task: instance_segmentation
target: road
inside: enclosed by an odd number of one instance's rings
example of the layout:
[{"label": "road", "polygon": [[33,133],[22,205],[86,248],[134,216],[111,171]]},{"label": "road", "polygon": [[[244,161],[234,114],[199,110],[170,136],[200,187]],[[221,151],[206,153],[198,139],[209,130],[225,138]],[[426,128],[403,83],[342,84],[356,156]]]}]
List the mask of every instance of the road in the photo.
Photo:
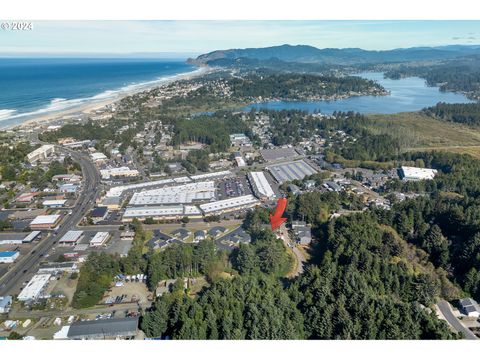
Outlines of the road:
[{"label": "road", "polygon": [[74,229],[79,222],[90,209],[95,202],[95,200],[100,190],[100,176],[96,168],[87,156],[62,147],[62,150],[72,156],[74,160],[80,163],[83,175],[83,183],[82,192],[80,193],[71,215],[66,215],[60,225],[56,235],[51,235],[41,241],[33,248],[31,253],[21,258],[0,280],[0,296],[11,295],[18,289],[24,281],[29,280],[36,271],[41,260],[67,231]]},{"label": "road", "polygon": [[303,263],[307,261],[306,260],[303,254],[298,248],[299,247],[295,246],[291,248],[296,258],[296,266],[295,270],[291,273],[291,277],[295,277],[303,273],[304,271]]},{"label": "road", "polygon": [[124,303],[116,304],[112,306],[101,306],[90,308],[85,309],[47,310],[21,310],[19,311],[12,309],[9,315],[11,319],[12,318],[31,318],[54,317],[65,317],[73,315],[90,315],[95,314],[106,313],[116,311],[118,312],[128,310],[138,310],[139,306],[140,308],[145,309],[151,306],[151,302],[144,303]]},{"label": "road", "polygon": [[291,249],[293,254],[295,257],[295,268],[291,270],[287,277],[293,278],[303,273],[304,269],[303,265],[306,260],[302,252],[298,248],[294,241],[292,241],[289,235],[288,229],[286,228],[285,223],[281,225],[278,231],[281,233],[280,237],[284,242],[287,249]]},{"label": "road", "polygon": [[450,305],[446,300],[440,300],[437,305],[442,314],[448,323],[458,332],[464,334],[465,338],[469,340],[478,340],[478,339],[471,330],[465,327],[454,314]]}]

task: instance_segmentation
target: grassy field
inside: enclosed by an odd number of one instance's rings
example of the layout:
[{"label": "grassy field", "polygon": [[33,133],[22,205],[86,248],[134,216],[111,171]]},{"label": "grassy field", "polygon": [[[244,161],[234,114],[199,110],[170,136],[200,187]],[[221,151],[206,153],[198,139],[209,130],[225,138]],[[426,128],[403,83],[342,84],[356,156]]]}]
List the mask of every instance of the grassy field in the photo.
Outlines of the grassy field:
[{"label": "grassy field", "polygon": [[387,133],[394,136],[400,141],[402,148],[408,151],[439,150],[460,153],[466,153],[480,159],[480,128],[471,127],[464,125],[434,119],[420,113],[400,113],[389,115],[370,115],[369,117],[373,122],[369,129],[375,133]]}]

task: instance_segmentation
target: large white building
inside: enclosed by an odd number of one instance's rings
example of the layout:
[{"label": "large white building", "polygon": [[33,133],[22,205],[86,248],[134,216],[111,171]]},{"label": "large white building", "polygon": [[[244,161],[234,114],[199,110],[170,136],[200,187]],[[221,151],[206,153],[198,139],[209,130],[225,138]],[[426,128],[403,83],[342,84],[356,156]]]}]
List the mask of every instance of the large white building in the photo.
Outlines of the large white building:
[{"label": "large white building", "polygon": [[50,274],[36,274],[32,278],[20,293],[18,296],[18,301],[26,301],[35,300],[41,296],[43,290],[48,283],[51,276]]},{"label": "large white building", "polygon": [[108,240],[110,236],[109,232],[97,232],[91,240],[90,242],[90,246],[93,247],[99,247],[105,245]]},{"label": "large white building", "polygon": [[41,204],[45,207],[54,208],[64,207],[67,200],[61,199],[57,200],[56,199],[52,200],[44,200]]},{"label": "large white building", "polygon": [[0,263],[12,263],[18,258],[19,254],[19,252],[17,251],[7,251],[3,252],[0,252]]},{"label": "large white building", "polygon": [[135,218],[142,221],[148,218],[151,218],[155,220],[167,220],[180,219],[184,217],[195,218],[202,218],[202,213],[197,206],[175,205],[170,205],[168,206],[144,207],[137,207],[127,208],[123,216],[122,221],[126,222],[130,222]]},{"label": "large white building", "polygon": [[32,220],[29,225],[31,229],[39,229],[52,228],[58,225],[59,222],[61,217],[60,215],[39,215]]},{"label": "large white building", "polygon": [[158,189],[142,191],[134,194],[130,200],[129,205],[137,206],[140,205],[151,205],[174,204],[187,204],[200,201],[211,201],[215,199],[215,183],[212,181],[193,183],[182,185],[165,187]]},{"label": "large white building", "polygon": [[227,170],[223,171],[221,171],[196,175],[189,176],[194,181],[198,181],[210,179],[221,178],[227,178],[232,176],[233,175],[231,171]]},{"label": "large white building", "polygon": [[27,155],[27,157],[28,161],[33,165],[40,161],[47,159],[48,157],[49,156],[53,154],[56,148],[52,145],[42,145],[42,146],[36,149]]},{"label": "large white building", "polygon": [[59,240],[59,244],[64,245],[76,245],[79,240],[83,237],[83,231],[70,230]]},{"label": "large white building", "polygon": [[414,167],[402,166],[399,171],[401,179],[406,181],[411,180],[415,181],[422,180],[429,180],[433,179],[436,175],[437,174],[437,170],[428,168],[422,168]]},{"label": "large white building", "polygon": [[135,169],[131,169],[128,167],[119,167],[115,168],[105,169],[100,170],[101,175],[102,179],[107,180],[111,178],[112,177],[135,177],[139,176],[139,171]]},{"label": "large white building", "polygon": [[107,160],[107,156],[104,154],[100,152],[95,152],[90,155],[93,161],[96,162],[101,162]]},{"label": "large white building", "polygon": [[199,206],[205,215],[217,215],[228,212],[238,210],[251,208],[256,206],[260,204],[259,200],[252,195],[245,195],[243,196],[235,197],[213,202],[202,204]]},{"label": "large white building", "polygon": [[261,199],[271,199],[275,197],[275,194],[269,183],[266,178],[265,174],[262,172],[251,172],[248,174],[248,178],[256,196]]}]

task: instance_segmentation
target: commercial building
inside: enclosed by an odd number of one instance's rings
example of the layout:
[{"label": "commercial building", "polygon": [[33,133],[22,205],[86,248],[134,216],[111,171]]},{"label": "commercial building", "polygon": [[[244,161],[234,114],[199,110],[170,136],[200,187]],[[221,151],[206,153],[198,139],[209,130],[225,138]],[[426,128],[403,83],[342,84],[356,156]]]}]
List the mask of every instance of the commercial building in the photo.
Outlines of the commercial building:
[{"label": "commercial building", "polygon": [[26,236],[22,233],[0,233],[0,245],[18,245],[23,243],[23,238]]},{"label": "commercial building", "polygon": [[256,206],[260,204],[259,200],[252,195],[245,195],[243,196],[235,197],[213,202],[202,204],[199,206],[205,215],[217,215],[233,211],[251,208]]},{"label": "commercial building", "polygon": [[90,246],[93,247],[99,247],[105,245],[110,237],[110,233],[108,232],[97,232],[91,240],[90,242]]},{"label": "commercial building", "polygon": [[77,192],[78,188],[78,184],[68,183],[64,184],[62,184],[58,186],[58,188],[59,192],[64,193],[70,194],[74,194]]},{"label": "commercial building", "polygon": [[28,154],[27,153],[27,158],[29,162],[33,165],[37,164],[40,161],[42,161],[48,158],[48,156],[52,155],[55,151],[55,147],[52,145],[42,145],[42,146]]},{"label": "commercial building", "polygon": [[135,233],[134,231],[125,231],[120,234],[120,240],[125,241],[132,241],[134,239]]},{"label": "commercial building", "polygon": [[270,172],[277,182],[281,184],[288,181],[301,180],[306,177],[316,173],[314,169],[304,161],[300,159],[300,161],[289,162],[270,166],[266,168]]},{"label": "commercial building", "polygon": [[4,314],[9,312],[12,304],[12,300],[13,300],[12,296],[1,296],[0,299],[0,314]]},{"label": "commercial building", "polygon": [[50,229],[56,227],[60,221],[61,217],[60,215],[41,215],[36,217],[31,221],[29,226],[32,230],[37,229]]},{"label": "commercial building", "polygon": [[251,146],[251,142],[249,138],[244,134],[240,133],[235,133],[237,134],[231,134],[230,137],[231,145],[234,146]]},{"label": "commercial building", "polygon": [[66,200],[46,200],[41,204],[45,207],[52,208],[59,208],[65,206]]},{"label": "commercial building", "polygon": [[182,185],[165,187],[158,189],[142,191],[134,194],[129,203],[130,206],[147,205],[179,204],[186,204],[203,201],[211,201],[215,199],[215,185],[213,181],[207,181],[205,182],[200,182]]},{"label": "commercial building", "polygon": [[245,167],[246,165],[245,159],[243,157],[240,152],[235,152],[234,154],[235,160],[237,164],[238,167]]},{"label": "commercial building", "polygon": [[38,272],[40,274],[50,274],[54,275],[65,272],[68,273],[74,272],[78,270],[78,267],[76,262],[52,262],[40,265]]},{"label": "commercial building", "polygon": [[96,207],[91,211],[90,216],[94,223],[96,223],[105,219],[108,213],[108,207],[103,206],[101,207]]},{"label": "commercial building", "polygon": [[23,193],[18,196],[15,200],[16,203],[21,204],[29,204],[34,200],[37,195],[38,194],[31,192],[27,192],[29,193]]},{"label": "commercial building", "polygon": [[120,209],[120,207],[122,200],[120,196],[112,196],[108,197],[106,196],[100,201],[98,205],[101,207],[105,207],[109,210],[116,210]]},{"label": "commercial building", "polygon": [[35,274],[32,278],[20,293],[18,296],[18,301],[28,301],[35,300],[41,297],[43,291],[45,287],[50,279],[51,275],[49,274]]},{"label": "commercial building", "polygon": [[26,235],[26,237],[24,233],[4,233],[0,234],[0,245],[18,245],[24,243],[29,243],[39,236],[40,235],[40,231],[34,231]]},{"label": "commercial building", "polygon": [[427,168],[423,168],[403,166],[399,170],[399,175],[402,180],[407,181],[432,180],[436,175],[438,170]]},{"label": "commercial building", "polygon": [[74,174],[58,174],[60,175],[55,175],[52,177],[52,181],[56,182],[73,183],[80,183],[82,178],[81,177],[81,176]]},{"label": "commercial building", "polygon": [[276,196],[274,192],[267,180],[263,172],[249,172],[248,177],[249,181],[253,189],[255,196],[262,200],[267,200],[272,199]]},{"label": "commercial building", "polygon": [[[176,183],[175,182],[175,179],[163,179],[159,180],[126,185],[113,187],[107,192],[105,196],[106,198],[115,197],[122,197],[123,193],[128,191],[146,188],[160,187]],[[190,181],[192,180],[186,178]]]},{"label": "commercial building", "polygon": [[124,318],[116,318],[88,321],[79,321],[72,323],[68,331],[67,337],[70,339],[84,340],[119,339],[125,339],[134,338],[138,333],[138,325],[139,317],[126,317]]},{"label": "commercial building", "polygon": [[25,243],[29,243],[33,241],[39,237],[41,233],[40,231],[32,231],[24,238],[23,238],[22,242]]},{"label": "commercial building", "polygon": [[274,161],[290,159],[291,158],[296,157],[299,155],[295,150],[294,148],[290,148],[286,148],[264,149],[260,150],[260,154],[261,154],[265,161]]},{"label": "commercial building", "polygon": [[478,318],[480,315],[480,307],[478,303],[474,300],[470,298],[464,298],[459,301],[463,312],[469,317],[473,317]]},{"label": "commercial building", "polygon": [[106,160],[107,160],[107,156],[104,154],[100,152],[95,152],[90,155],[93,161],[96,162],[102,162]]},{"label": "commercial building", "polygon": [[228,170],[224,170],[226,171],[222,171],[210,173],[195,175],[190,176],[190,178],[194,181],[201,181],[209,179],[213,179],[228,178],[233,176],[232,172]]},{"label": "commercial building", "polygon": [[0,263],[12,263],[18,258],[19,254],[19,252],[17,251],[7,251],[3,252],[0,252]]},{"label": "commercial building", "polygon": [[15,212],[8,215],[8,219],[11,220],[30,220],[36,218],[37,216],[46,215],[47,211],[46,209],[30,209],[28,210],[21,210],[15,211]]},{"label": "commercial building", "polygon": [[72,148],[80,148],[85,146],[87,147],[91,145],[92,143],[92,141],[90,140],[82,140],[84,141],[80,141],[72,142],[64,144],[65,147]]},{"label": "commercial building", "polygon": [[113,177],[113,178],[128,177],[135,177],[139,176],[139,171],[135,169],[131,169],[128,167],[118,167],[116,168],[104,169],[100,170],[100,172],[102,179],[107,180]]},{"label": "commercial building", "polygon": [[126,209],[122,218],[122,221],[129,222],[136,218],[141,221],[151,218],[155,220],[171,220],[180,219],[184,217],[195,218],[201,218],[202,214],[197,206],[175,205],[165,205],[167,206],[145,207],[134,207]]},{"label": "commercial building", "polygon": [[83,231],[70,230],[59,240],[59,244],[62,245],[73,246],[77,244],[83,236]]}]

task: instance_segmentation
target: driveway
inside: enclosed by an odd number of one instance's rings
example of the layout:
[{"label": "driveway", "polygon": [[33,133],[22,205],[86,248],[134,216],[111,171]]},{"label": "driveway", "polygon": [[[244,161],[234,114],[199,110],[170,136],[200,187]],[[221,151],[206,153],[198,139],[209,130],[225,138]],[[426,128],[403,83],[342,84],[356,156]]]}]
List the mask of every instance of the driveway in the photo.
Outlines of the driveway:
[{"label": "driveway", "polygon": [[479,340],[472,331],[464,326],[460,321],[453,313],[451,306],[448,302],[444,300],[440,300],[437,304],[440,311],[445,319],[450,325],[452,327],[458,332],[464,334],[465,339],[472,340]]}]

